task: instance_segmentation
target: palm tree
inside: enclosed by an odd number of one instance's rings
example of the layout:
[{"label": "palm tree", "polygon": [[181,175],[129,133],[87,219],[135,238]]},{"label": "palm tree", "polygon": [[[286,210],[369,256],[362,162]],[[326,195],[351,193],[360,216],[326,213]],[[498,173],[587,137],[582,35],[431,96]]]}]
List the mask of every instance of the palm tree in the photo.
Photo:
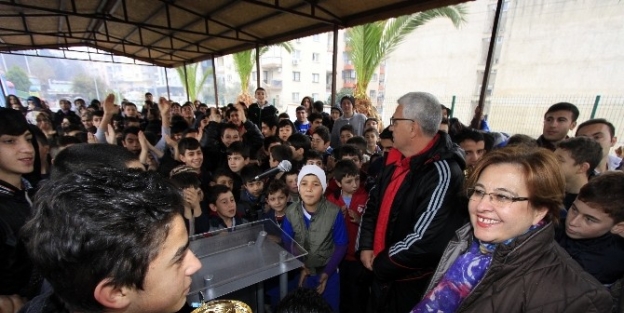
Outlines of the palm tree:
[{"label": "palm tree", "polygon": [[[249,81],[255,65],[256,59],[256,49],[252,49],[233,54],[233,58],[236,71],[240,79],[241,83],[241,97],[247,99],[253,99],[249,94]],[[276,45],[282,47],[290,54],[293,50],[292,45],[288,42],[284,42]],[[269,50],[270,46],[264,46],[259,49],[259,55],[261,56]]]},{"label": "palm tree", "polygon": [[351,49],[348,53],[356,73],[356,87],[354,91],[354,96],[360,103],[356,105],[359,109],[369,115],[377,115],[366,93],[368,85],[375,71],[382,61],[390,55],[408,35],[419,27],[436,18],[443,17],[449,18],[457,28],[465,21],[466,11],[464,5],[456,5],[426,11],[382,21],[375,22],[354,27],[346,31],[347,42]]},{"label": "palm tree", "polygon": [[192,101],[196,100],[208,76],[212,74],[212,69],[209,68],[202,73],[197,73],[201,70],[200,63],[195,63],[186,65],[186,74],[184,67],[179,67],[175,68],[178,74],[180,79],[188,92],[188,98]]}]

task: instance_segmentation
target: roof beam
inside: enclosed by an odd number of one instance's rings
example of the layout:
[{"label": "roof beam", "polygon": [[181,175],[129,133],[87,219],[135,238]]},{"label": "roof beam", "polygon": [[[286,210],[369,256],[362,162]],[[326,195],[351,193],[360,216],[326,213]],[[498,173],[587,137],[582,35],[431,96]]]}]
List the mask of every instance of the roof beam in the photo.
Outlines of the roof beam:
[{"label": "roof beam", "polygon": [[337,24],[341,24],[341,20],[330,20],[322,18],[315,16],[314,11],[314,6],[311,7],[311,14],[304,13],[291,9],[280,6],[278,1],[276,0],[274,5],[267,3],[255,0],[243,0],[244,2],[263,7],[278,11],[283,13],[287,13],[299,16],[308,18],[324,23],[332,25]]}]

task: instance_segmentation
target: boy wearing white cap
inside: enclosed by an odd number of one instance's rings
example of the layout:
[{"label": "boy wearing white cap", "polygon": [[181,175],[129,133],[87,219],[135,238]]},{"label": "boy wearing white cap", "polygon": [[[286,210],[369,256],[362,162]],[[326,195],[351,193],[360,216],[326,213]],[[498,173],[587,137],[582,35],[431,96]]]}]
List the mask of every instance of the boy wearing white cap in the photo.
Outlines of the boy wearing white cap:
[{"label": "boy wearing white cap", "polygon": [[301,170],[297,179],[299,190],[300,200],[290,205],[287,209],[282,228],[284,232],[296,241],[308,251],[304,263],[299,282],[300,287],[315,289],[330,305],[335,313],[339,311],[340,282],[337,268],[346,253],[348,242],[345,220],[338,207],[325,199],[324,194],[327,185],[325,173],[321,168],[315,165],[304,165]]}]

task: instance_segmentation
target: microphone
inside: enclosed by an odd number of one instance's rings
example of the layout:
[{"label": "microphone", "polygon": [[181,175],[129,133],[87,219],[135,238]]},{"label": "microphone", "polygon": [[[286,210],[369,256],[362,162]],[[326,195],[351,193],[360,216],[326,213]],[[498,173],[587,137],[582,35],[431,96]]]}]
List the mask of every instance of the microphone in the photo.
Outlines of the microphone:
[{"label": "microphone", "polygon": [[279,163],[277,167],[270,169],[259,175],[255,177],[254,176],[254,180],[258,180],[265,177],[276,174],[279,172],[286,172],[291,170],[292,168],[292,164],[288,160],[284,160]]}]

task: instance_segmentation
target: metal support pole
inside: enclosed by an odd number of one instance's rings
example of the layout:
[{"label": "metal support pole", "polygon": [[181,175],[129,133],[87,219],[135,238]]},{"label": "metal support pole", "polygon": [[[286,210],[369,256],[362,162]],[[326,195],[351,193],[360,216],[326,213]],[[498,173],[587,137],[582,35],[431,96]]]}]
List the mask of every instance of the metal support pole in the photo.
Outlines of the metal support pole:
[{"label": "metal support pole", "polygon": [[168,73],[167,68],[164,68],[166,84],[167,92],[167,99],[170,100],[171,100],[170,91],[168,76]]},{"label": "metal support pole", "polygon": [[218,88],[216,73],[216,67],[215,63],[214,54],[211,59],[212,61],[213,80],[214,92],[215,100],[215,104],[217,108],[219,107]]},{"label": "metal support pole", "polygon": [[449,118],[452,118],[453,116],[454,111],[456,102],[456,96],[454,95],[453,94],[452,99],[450,113]]},{"label": "metal support pole", "polygon": [[0,79],[0,94],[2,97],[0,100],[0,104],[2,104],[6,107],[10,109],[9,104],[7,101],[8,90],[5,90],[5,85],[1,78]]},{"label": "metal support pole", "polygon": [[493,23],[492,32],[490,40],[489,45],[485,68],[479,99],[478,106],[481,110],[476,110],[476,114],[472,121],[470,126],[475,129],[479,129],[481,119],[483,115],[483,110],[485,102],[485,94],[487,89],[492,63],[499,25],[500,19],[502,12],[503,0],[498,0],[494,19]]},{"label": "metal support pole", "polygon": [[600,102],[601,98],[600,94],[599,96],[598,94],[595,99],[595,101],[592,110],[591,114],[590,119],[594,119],[595,117],[596,112]]},{"label": "metal support pole", "polygon": [[333,36],[333,42],[332,69],[332,74],[331,101],[330,106],[334,106],[336,102],[336,94],[337,66],[337,62],[338,40],[338,25],[334,25]]},{"label": "metal support pole", "polygon": [[257,83],[256,88],[257,88],[261,87],[260,82],[261,84],[260,71],[260,57],[259,44],[256,44],[256,49],[255,47],[256,53],[255,52],[256,64],[256,77]]},{"label": "metal support pole", "polygon": [[184,74],[186,91],[187,97],[187,101],[190,101],[189,86],[188,75],[187,70],[186,63],[184,63]]}]

